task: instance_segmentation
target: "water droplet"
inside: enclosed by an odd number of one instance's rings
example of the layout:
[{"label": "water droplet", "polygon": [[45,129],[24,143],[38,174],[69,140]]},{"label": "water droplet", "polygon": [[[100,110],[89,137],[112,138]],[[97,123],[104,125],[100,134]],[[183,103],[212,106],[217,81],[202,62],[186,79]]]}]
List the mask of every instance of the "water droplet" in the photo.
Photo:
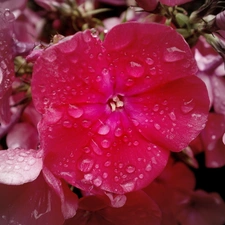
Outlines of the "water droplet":
[{"label": "water droplet", "polygon": [[114,133],[116,137],[118,137],[122,136],[123,133],[121,128],[116,128],[115,133]]},{"label": "water droplet", "polygon": [[127,84],[125,85],[129,87],[133,85],[134,84],[134,80],[129,78],[129,80],[128,78],[125,84]]},{"label": "water droplet", "polygon": [[109,167],[111,165],[111,161],[106,161],[104,165],[105,167]]},{"label": "water droplet", "polygon": [[66,128],[71,128],[73,125],[70,121],[66,120],[64,121],[63,122],[63,126]]},{"label": "water droplet", "polygon": [[85,174],[84,177],[87,181],[91,181],[93,179],[93,175],[91,174]]},{"label": "water droplet", "polygon": [[35,158],[30,158],[27,163],[31,166],[35,164],[36,160]]},{"label": "water droplet", "polygon": [[161,128],[161,126],[159,124],[155,123],[154,126],[156,130],[160,130]]},{"label": "water droplet", "polygon": [[104,148],[109,148],[110,144],[110,142],[106,139],[105,139],[101,142],[101,146]]},{"label": "water droplet", "polygon": [[103,153],[102,149],[100,148],[96,142],[92,139],[91,144],[92,147],[94,151],[97,155],[102,155]]},{"label": "water droplet", "polygon": [[133,144],[134,146],[138,146],[139,144],[139,142],[138,141],[134,141]]},{"label": "water droplet", "polygon": [[93,180],[93,184],[97,187],[101,186],[102,182],[102,179],[99,177],[97,177],[97,178]]},{"label": "water droplet", "polygon": [[174,112],[170,112],[169,115],[169,116],[172,121],[176,121],[176,116]]},{"label": "water droplet", "polygon": [[83,120],[82,122],[82,126],[85,128],[89,128],[91,126],[91,122],[87,120]]},{"label": "water droplet", "polygon": [[84,158],[80,160],[79,159],[78,165],[78,169],[83,172],[90,172],[93,167],[94,163],[94,160],[90,158]]},{"label": "water droplet", "polygon": [[13,22],[15,20],[15,16],[14,15],[9,9],[5,9],[4,15],[5,19],[9,22]]},{"label": "water droplet", "polygon": [[217,139],[216,138],[216,135],[212,135],[211,138],[213,140]]},{"label": "water droplet", "polygon": [[150,163],[146,165],[145,169],[147,172],[151,171],[152,167]]},{"label": "water droplet", "polygon": [[106,76],[107,75],[109,74],[109,70],[106,68],[105,67],[102,71],[102,75]]},{"label": "water droplet", "polygon": [[144,175],[143,174],[139,174],[139,178],[142,179],[144,178]]},{"label": "water droplet", "polygon": [[24,158],[25,157],[21,156],[17,158],[18,163],[19,162],[23,162],[24,160]]},{"label": "water droplet", "polygon": [[133,191],[135,187],[135,182],[133,181],[129,181],[131,182],[127,182],[119,185],[123,188],[123,189],[125,193]]},{"label": "water droplet", "polygon": [[130,165],[126,167],[126,169],[127,173],[133,173],[135,171],[135,167]]},{"label": "water droplet", "polygon": [[29,171],[31,167],[28,165],[27,165],[24,167],[22,168],[26,171]]},{"label": "water droplet", "polygon": [[80,118],[83,114],[84,112],[82,108],[79,108],[73,105],[69,105],[68,112],[71,117],[76,118]]},{"label": "water droplet", "polygon": [[137,78],[142,76],[144,72],[144,67],[139,63],[132,61],[128,64],[127,69],[128,72],[132,77],[136,77]]},{"label": "water droplet", "polygon": [[195,104],[194,103],[192,98],[190,101],[185,101],[181,107],[181,111],[186,114],[190,112],[194,109]]},{"label": "water droplet", "polygon": [[149,56],[148,59],[147,57],[145,61],[148,65],[152,65],[154,63],[153,58],[152,60]]},{"label": "water droplet", "polygon": [[157,162],[155,158],[156,157],[152,157],[151,161],[152,161],[153,164],[157,164]]},{"label": "water droplet", "polygon": [[167,48],[164,53],[164,60],[167,62],[174,62],[184,59],[185,55],[185,51],[182,50],[177,48],[178,47],[169,47],[171,48]]},{"label": "water droplet", "polygon": [[159,105],[157,104],[155,104],[153,108],[153,111],[156,112],[159,110]]},{"label": "water droplet", "polygon": [[103,135],[105,135],[109,133],[110,129],[111,128],[107,125],[103,125],[99,128],[98,133],[98,134]]},{"label": "water droplet", "polygon": [[108,174],[107,173],[103,173],[103,177],[105,180],[108,176]]}]

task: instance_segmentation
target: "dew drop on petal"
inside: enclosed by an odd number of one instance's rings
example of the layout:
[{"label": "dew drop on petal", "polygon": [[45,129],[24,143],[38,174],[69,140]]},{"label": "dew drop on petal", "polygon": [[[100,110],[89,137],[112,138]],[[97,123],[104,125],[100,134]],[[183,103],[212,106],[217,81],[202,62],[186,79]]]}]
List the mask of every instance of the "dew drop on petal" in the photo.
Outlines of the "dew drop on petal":
[{"label": "dew drop on petal", "polygon": [[66,120],[64,121],[63,122],[63,126],[66,128],[71,128],[73,125],[70,121]]},{"label": "dew drop on petal", "polygon": [[31,166],[35,164],[36,163],[36,159],[35,158],[32,158],[28,159],[27,163]]},{"label": "dew drop on petal", "polygon": [[126,169],[127,173],[131,173],[135,172],[135,167],[130,165],[126,167]]},{"label": "dew drop on petal", "polygon": [[169,116],[172,121],[176,121],[176,116],[174,112],[170,112],[169,115]]},{"label": "dew drop on petal", "polygon": [[104,148],[109,148],[110,144],[110,142],[106,139],[105,139],[101,142],[101,146]]},{"label": "dew drop on petal", "polygon": [[145,168],[145,169],[147,172],[151,171],[152,167],[150,163],[148,163]]},{"label": "dew drop on petal", "polygon": [[156,130],[160,130],[161,128],[161,126],[159,124],[155,123],[154,126]]},{"label": "dew drop on petal", "polygon": [[148,59],[147,57],[145,61],[148,65],[152,65],[154,63],[153,58],[152,60],[149,56]]},{"label": "dew drop on petal", "polygon": [[15,16],[14,15],[9,9],[5,9],[4,15],[5,19],[9,22],[13,22],[15,20]]},{"label": "dew drop on petal", "polygon": [[134,181],[131,181],[121,184],[120,185],[126,193],[129,192],[133,191],[135,187],[135,182]]},{"label": "dew drop on petal", "polygon": [[85,159],[81,159],[78,163],[78,169],[83,172],[87,172],[91,171],[91,170],[93,167],[94,163],[93,159],[89,158],[83,158]]},{"label": "dew drop on petal", "polygon": [[103,135],[105,135],[109,133],[110,129],[111,128],[107,125],[103,125],[99,128],[98,133],[98,134]]},{"label": "dew drop on petal", "polygon": [[103,173],[103,177],[105,180],[108,176],[108,173]]},{"label": "dew drop on petal", "polygon": [[169,47],[171,48],[167,48],[164,53],[164,60],[167,62],[174,62],[184,59],[185,55],[185,51],[182,50],[177,48],[178,47]]},{"label": "dew drop on petal", "polygon": [[91,181],[93,179],[93,175],[91,174],[85,174],[84,177],[87,181]]},{"label": "dew drop on petal", "polygon": [[73,105],[69,105],[69,107],[68,112],[71,117],[76,118],[80,118],[83,114],[84,112],[82,108],[79,108]]},{"label": "dew drop on petal", "polygon": [[23,162],[24,161],[24,157],[23,156],[19,156],[17,159],[18,162]]},{"label": "dew drop on petal", "polygon": [[182,104],[184,105],[181,105],[181,111],[186,114],[190,112],[194,109],[195,104],[194,103],[192,98],[190,101],[187,101]]},{"label": "dew drop on petal", "polygon": [[127,71],[132,77],[136,77],[137,78],[142,76],[144,72],[144,67],[139,63],[132,61],[127,65]]},{"label": "dew drop on petal", "polygon": [[97,178],[93,180],[93,184],[97,187],[101,186],[102,182],[102,179],[99,177],[97,177]]}]

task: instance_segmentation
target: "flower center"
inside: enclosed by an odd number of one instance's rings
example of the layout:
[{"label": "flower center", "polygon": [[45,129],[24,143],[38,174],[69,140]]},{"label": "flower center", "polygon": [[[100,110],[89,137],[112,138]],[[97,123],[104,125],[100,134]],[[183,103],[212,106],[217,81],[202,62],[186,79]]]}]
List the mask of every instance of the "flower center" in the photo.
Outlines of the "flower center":
[{"label": "flower center", "polygon": [[108,102],[108,103],[111,108],[112,112],[116,110],[116,109],[120,109],[123,108],[124,105],[123,96],[119,95],[118,95],[114,96],[115,97],[109,99]]}]

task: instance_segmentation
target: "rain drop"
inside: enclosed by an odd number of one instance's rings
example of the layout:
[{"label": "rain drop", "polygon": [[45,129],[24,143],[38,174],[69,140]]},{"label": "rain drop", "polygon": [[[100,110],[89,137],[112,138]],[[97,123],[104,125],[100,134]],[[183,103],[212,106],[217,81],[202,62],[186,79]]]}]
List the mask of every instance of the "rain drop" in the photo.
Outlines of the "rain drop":
[{"label": "rain drop", "polygon": [[69,107],[68,112],[71,117],[76,118],[80,118],[83,114],[84,112],[82,108],[79,108],[73,105],[69,105]]},{"label": "rain drop", "polygon": [[144,72],[144,67],[140,64],[136,62],[132,61],[128,64],[127,69],[128,73],[133,77],[136,77],[137,78],[142,76]]},{"label": "rain drop", "polygon": [[98,134],[103,135],[105,135],[109,133],[110,129],[111,128],[107,125],[103,125],[99,128],[98,133]]},{"label": "rain drop", "polygon": [[84,177],[87,181],[89,181],[93,179],[93,175],[91,174],[85,174]]},{"label": "rain drop", "polygon": [[106,139],[105,139],[101,142],[101,146],[104,148],[109,148],[110,144],[110,142]]},{"label": "rain drop", "polygon": [[174,62],[184,59],[185,55],[185,51],[182,50],[177,48],[178,47],[169,47],[171,48],[167,48],[164,53],[164,60],[167,62]]},{"label": "rain drop", "polygon": [[18,157],[17,161],[19,162],[23,162],[24,161],[24,157],[20,156],[21,157]]},{"label": "rain drop", "polygon": [[154,63],[153,58],[152,60],[149,56],[148,59],[147,57],[145,61],[148,65],[152,65]]},{"label": "rain drop", "polygon": [[94,163],[93,159],[89,158],[84,158],[86,159],[81,159],[78,163],[78,169],[83,172],[87,172],[91,171],[91,170],[93,167]]},{"label": "rain drop", "polygon": [[27,163],[31,166],[35,164],[36,160],[35,158],[30,158],[32,159],[29,159]]},{"label": "rain drop", "polygon": [[160,130],[161,128],[161,126],[159,124],[155,123],[154,126],[156,130]]},{"label": "rain drop", "polygon": [[133,173],[135,171],[135,167],[130,165],[126,167],[126,169],[127,173]]},{"label": "rain drop", "polygon": [[169,116],[172,121],[176,121],[176,116],[174,112],[170,112],[169,115]]},{"label": "rain drop", "polygon": [[97,178],[93,180],[93,184],[97,187],[101,186],[102,182],[102,179],[99,177],[97,177]]},{"label": "rain drop", "polygon": [[153,108],[153,111],[156,112],[159,110],[159,105],[157,104],[155,104]]},{"label": "rain drop", "polygon": [[114,133],[116,137],[118,137],[122,136],[123,133],[121,128],[117,128],[115,131],[115,133]]},{"label": "rain drop", "polygon": [[121,184],[119,185],[123,188],[124,192],[127,192],[125,193],[133,191],[135,187],[135,182],[133,181],[129,181],[131,182],[127,182],[123,184]]},{"label": "rain drop", "polygon": [[70,121],[66,120],[64,121],[63,122],[63,126],[66,128],[71,128],[73,125]]},{"label": "rain drop", "polygon": [[193,99],[192,99],[189,101],[184,102],[182,106],[181,107],[181,111],[186,114],[192,111],[193,110],[195,105],[194,104]]},{"label": "rain drop", "polygon": [[150,163],[146,165],[145,169],[147,172],[151,171],[152,167]]},{"label": "rain drop", "polygon": [[111,165],[111,161],[106,161],[104,165],[105,167],[109,167]]},{"label": "rain drop", "polygon": [[9,9],[5,9],[4,15],[5,19],[9,22],[13,22],[15,20],[15,16],[14,15]]},{"label": "rain drop", "polygon": [[107,173],[103,173],[103,177],[105,180],[108,176],[108,174]]}]

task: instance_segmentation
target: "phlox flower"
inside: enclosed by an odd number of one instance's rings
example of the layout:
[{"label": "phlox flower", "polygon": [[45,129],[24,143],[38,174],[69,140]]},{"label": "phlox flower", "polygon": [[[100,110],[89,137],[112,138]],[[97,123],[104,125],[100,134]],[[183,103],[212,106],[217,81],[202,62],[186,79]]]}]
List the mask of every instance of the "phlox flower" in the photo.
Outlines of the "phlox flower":
[{"label": "phlox flower", "polygon": [[203,128],[207,118],[209,103],[206,87],[202,81],[196,76],[197,66],[189,47],[182,37],[171,28],[160,24],[129,22],[114,27],[108,32],[104,41],[100,40],[92,30],[88,30],[63,39],[56,44],[46,48],[34,64],[32,86],[33,101],[36,108],[43,116],[38,128],[40,135],[41,147],[44,151],[44,164],[56,175],[64,179],[70,184],[83,190],[95,192],[106,191],[121,194],[137,190],[147,185],[158,176],[166,165],[170,150],[179,151],[186,147],[199,133]]},{"label": "phlox flower", "polygon": [[161,225],[174,225],[178,224],[178,222],[173,208],[176,207],[176,195],[181,192],[181,193],[189,191],[190,192],[194,190],[196,182],[193,172],[182,162],[176,162],[170,157],[168,162],[165,168],[161,174],[149,185],[143,189],[156,203],[160,208],[162,212],[162,218]]},{"label": "phlox flower", "polygon": [[202,190],[197,190],[191,193],[183,193],[183,195],[177,198],[177,202],[176,215],[177,219],[181,225],[210,225],[212,224],[217,225],[221,225],[225,223],[225,214],[224,216],[225,208],[225,204],[223,200],[218,193],[208,193]]},{"label": "phlox flower", "polygon": [[17,225],[30,224],[38,225],[47,224],[62,225],[65,219],[71,218],[75,215],[77,207],[77,196],[73,194],[65,182],[60,180],[53,176],[53,175],[47,168],[43,167],[42,158],[42,151],[21,149],[0,150],[0,196],[1,200],[0,209],[0,225],[17,224]]},{"label": "phlox flower", "polygon": [[63,224],[66,225],[72,225],[76,224],[83,225],[112,225],[116,224],[125,225],[127,224],[132,225],[136,225],[141,224],[146,225],[150,224],[155,225],[161,225],[161,212],[158,207],[150,197],[142,191],[136,191],[123,195],[126,197],[126,201],[124,205],[120,207],[111,206],[110,200],[106,195],[100,196],[86,196],[79,199],[78,209],[76,214],[74,218],[70,219]]}]

